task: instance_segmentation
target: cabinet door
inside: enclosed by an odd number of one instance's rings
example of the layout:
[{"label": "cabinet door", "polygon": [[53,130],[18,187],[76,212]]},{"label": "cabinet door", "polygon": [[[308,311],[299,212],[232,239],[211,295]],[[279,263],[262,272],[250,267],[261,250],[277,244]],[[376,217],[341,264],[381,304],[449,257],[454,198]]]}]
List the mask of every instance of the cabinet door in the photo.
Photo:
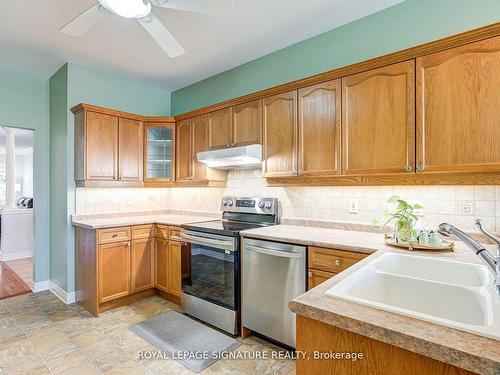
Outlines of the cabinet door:
[{"label": "cabinet door", "polygon": [[414,171],[415,127],[414,61],[408,61],[356,74],[342,79],[342,122],[344,174],[355,174],[405,173]]},{"label": "cabinet door", "polygon": [[118,132],[119,138],[118,144],[119,150],[118,154],[119,166],[119,180],[128,181],[143,181],[143,125],[140,121],[123,118],[119,118],[119,128]]},{"label": "cabinet door", "polygon": [[131,262],[131,292],[135,292],[147,289],[154,288],[154,240],[147,238],[134,240],[132,243]]},{"label": "cabinet door", "polygon": [[299,120],[298,124],[299,144],[299,174],[316,176],[323,175],[333,175],[341,173],[341,89],[340,80],[332,81],[301,89],[298,94],[299,106]]},{"label": "cabinet door", "polygon": [[99,302],[101,303],[125,296],[130,293],[130,241],[125,242],[120,242],[102,245],[98,246],[98,262]]},{"label": "cabinet door", "polygon": [[156,239],[155,242],[155,287],[167,293],[169,292],[170,286],[170,274],[168,240]]},{"label": "cabinet door", "polygon": [[232,145],[232,108],[230,107],[214,112],[213,112],[208,115],[209,127],[209,149],[217,149],[229,147]]},{"label": "cabinet door", "polygon": [[326,281],[337,274],[333,273],[327,272],[311,269],[309,269],[308,276],[308,289],[311,289],[319,285],[325,281]]},{"label": "cabinet door", "polygon": [[263,173],[263,177],[284,176],[292,176],[297,174],[297,91],[293,91],[266,98],[263,101],[264,152]]},{"label": "cabinet door", "polygon": [[86,114],[86,180],[117,180],[118,142],[118,117],[89,111]]},{"label": "cabinet door", "polygon": [[146,181],[170,181],[174,179],[174,171],[175,159],[174,155],[175,135],[175,125],[170,123],[145,123],[145,154],[144,158],[145,178]]},{"label": "cabinet door", "polygon": [[206,166],[197,160],[197,152],[208,151],[208,115],[204,115],[192,119],[192,137],[193,141],[192,150],[193,150],[192,157],[192,179],[206,179]]},{"label": "cabinet door", "polygon": [[169,241],[169,254],[170,276],[170,284],[169,293],[176,296],[180,297],[182,290],[182,283],[181,260],[181,246],[179,242],[173,241]]},{"label": "cabinet door", "polygon": [[186,180],[191,178],[192,174],[192,128],[191,120],[188,120],[177,123],[177,135],[176,158],[176,180]]},{"label": "cabinet door", "polygon": [[233,136],[233,146],[241,146],[253,144],[262,144],[262,117],[261,113],[262,109],[262,100],[258,100],[238,105],[233,107],[232,116],[232,124],[233,128],[232,132]]},{"label": "cabinet door", "polygon": [[500,36],[421,57],[417,59],[417,163],[419,172],[498,171],[500,167]]}]

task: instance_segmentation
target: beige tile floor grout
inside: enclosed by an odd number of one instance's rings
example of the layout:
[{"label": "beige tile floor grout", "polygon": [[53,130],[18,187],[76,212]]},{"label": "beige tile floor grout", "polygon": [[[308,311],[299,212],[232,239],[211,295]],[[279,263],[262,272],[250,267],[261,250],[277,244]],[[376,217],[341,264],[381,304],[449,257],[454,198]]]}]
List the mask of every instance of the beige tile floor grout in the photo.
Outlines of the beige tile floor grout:
[{"label": "beige tile floor grout", "polygon": [[[0,301],[0,374],[61,374],[82,375],[103,374],[109,375],[124,374],[171,374],[188,375],[193,373],[173,359],[159,360],[149,360],[139,359],[139,352],[144,351],[158,351],[155,347],[130,331],[129,326],[171,310],[180,310],[180,306],[156,296],[100,314],[99,318],[94,317],[76,304],[67,306],[50,292],[43,292],[14,297]],[[251,359],[243,360],[220,360],[202,372],[201,375],[222,374],[247,375],[251,374],[274,375],[295,375],[295,363],[290,361]],[[242,344],[236,351],[250,353],[258,351],[269,352],[284,350],[258,338],[252,337],[244,340]]]},{"label": "beige tile floor grout", "polygon": [[[39,357],[43,362],[46,366],[51,375],[52,374],[53,374],[49,367],[48,366],[40,352],[37,349],[33,344],[21,325],[16,320],[16,324],[27,338],[30,343],[33,347],[37,353]],[[9,309],[7,305],[6,308],[7,310],[11,315],[13,318],[13,315],[11,311]],[[3,374],[3,371],[2,372]]]}]

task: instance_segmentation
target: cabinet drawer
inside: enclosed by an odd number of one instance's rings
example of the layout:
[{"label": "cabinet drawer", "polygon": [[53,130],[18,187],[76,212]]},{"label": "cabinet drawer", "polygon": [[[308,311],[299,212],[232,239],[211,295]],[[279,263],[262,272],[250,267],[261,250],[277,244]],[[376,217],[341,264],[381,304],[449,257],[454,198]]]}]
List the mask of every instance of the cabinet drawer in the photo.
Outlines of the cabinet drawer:
[{"label": "cabinet drawer", "polygon": [[169,237],[169,227],[165,225],[156,225],[156,237],[162,239],[168,239]]},{"label": "cabinet drawer", "polygon": [[121,227],[119,228],[100,229],[98,232],[98,236],[99,244],[103,244],[130,240],[131,234],[130,227]]},{"label": "cabinet drawer", "polygon": [[348,268],[356,263],[366,257],[367,255],[353,252],[342,251],[325,248],[313,247],[309,247],[308,260],[310,269],[312,268],[329,272],[338,273]]},{"label": "cabinet drawer", "polygon": [[169,229],[169,239],[172,240],[176,241],[180,241],[180,227],[176,227],[170,226]]},{"label": "cabinet drawer", "polygon": [[151,224],[147,225],[143,225],[137,226],[132,227],[132,238],[135,239],[141,239],[148,238],[152,236],[154,236],[154,226]]}]

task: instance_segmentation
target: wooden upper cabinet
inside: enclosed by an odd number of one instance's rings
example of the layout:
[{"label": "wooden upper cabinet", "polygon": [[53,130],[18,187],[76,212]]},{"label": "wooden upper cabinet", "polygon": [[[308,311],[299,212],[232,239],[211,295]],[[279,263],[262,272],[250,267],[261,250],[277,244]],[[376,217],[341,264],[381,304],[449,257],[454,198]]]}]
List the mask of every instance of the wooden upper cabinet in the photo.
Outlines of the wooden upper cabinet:
[{"label": "wooden upper cabinet", "polygon": [[176,157],[176,180],[186,180],[191,178],[192,172],[192,137],[191,120],[185,120],[177,124],[177,134]]},{"label": "wooden upper cabinet", "polygon": [[203,115],[192,119],[192,156],[192,176],[191,174],[192,179],[207,179],[206,166],[198,161],[197,156],[197,152],[208,151],[208,115]]},{"label": "wooden upper cabinet", "polygon": [[83,139],[84,143],[83,148],[83,154],[75,157],[82,157],[86,162],[84,167],[85,172],[81,179],[84,180],[98,180],[102,181],[107,180],[111,181],[117,180],[118,176],[117,165],[118,167],[118,117],[89,111],[84,113],[85,119],[82,125],[84,127],[83,131],[85,135]]},{"label": "wooden upper cabinet", "polygon": [[418,171],[422,172],[496,171],[500,170],[500,36],[417,58],[417,157]]},{"label": "wooden upper cabinet", "polygon": [[119,138],[118,143],[119,149],[118,154],[119,168],[119,174],[118,179],[125,181],[143,181],[143,125],[141,121],[134,120],[123,118],[119,118],[118,125],[118,132]]},{"label": "wooden upper cabinet", "polygon": [[175,123],[145,122],[144,162],[144,180],[154,185],[154,183],[169,182],[173,181],[175,177],[175,134]]},{"label": "wooden upper cabinet", "polygon": [[262,109],[262,101],[259,100],[254,101],[235,106],[232,108],[232,128],[233,146],[241,146],[255,144],[262,144],[262,117],[261,113]]},{"label": "wooden upper cabinet", "polygon": [[297,174],[297,91],[292,91],[263,99],[263,122],[264,136],[263,177],[293,176]]},{"label": "wooden upper cabinet", "polygon": [[298,93],[298,109],[299,117],[298,124],[299,146],[299,175],[335,175],[341,173],[341,86],[340,79],[300,89]]},{"label": "wooden upper cabinet", "polygon": [[344,174],[369,174],[414,172],[415,126],[415,89],[414,60],[375,69],[347,77],[342,79],[342,122]]},{"label": "wooden upper cabinet", "polygon": [[208,147],[210,150],[228,147],[232,146],[232,108],[230,107],[217,111],[213,112],[208,115],[208,140],[209,144]]}]

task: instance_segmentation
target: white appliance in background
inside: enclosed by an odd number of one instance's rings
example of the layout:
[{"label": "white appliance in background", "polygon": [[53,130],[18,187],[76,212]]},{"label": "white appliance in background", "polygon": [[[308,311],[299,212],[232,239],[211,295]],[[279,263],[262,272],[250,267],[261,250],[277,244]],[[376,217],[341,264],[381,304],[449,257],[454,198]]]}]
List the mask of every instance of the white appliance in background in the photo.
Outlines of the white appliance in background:
[{"label": "white appliance in background", "polygon": [[242,244],[242,326],[295,349],[296,342],[295,314],[288,309],[288,302],[306,291],[306,247],[282,243],[244,238]]},{"label": "white appliance in background", "polygon": [[1,229],[0,252],[0,261],[6,261],[25,258],[32,257],[33,253],[33,209],[29,208],[25,208],[23,209],[17,209],[3,210],[1,213]]}]

